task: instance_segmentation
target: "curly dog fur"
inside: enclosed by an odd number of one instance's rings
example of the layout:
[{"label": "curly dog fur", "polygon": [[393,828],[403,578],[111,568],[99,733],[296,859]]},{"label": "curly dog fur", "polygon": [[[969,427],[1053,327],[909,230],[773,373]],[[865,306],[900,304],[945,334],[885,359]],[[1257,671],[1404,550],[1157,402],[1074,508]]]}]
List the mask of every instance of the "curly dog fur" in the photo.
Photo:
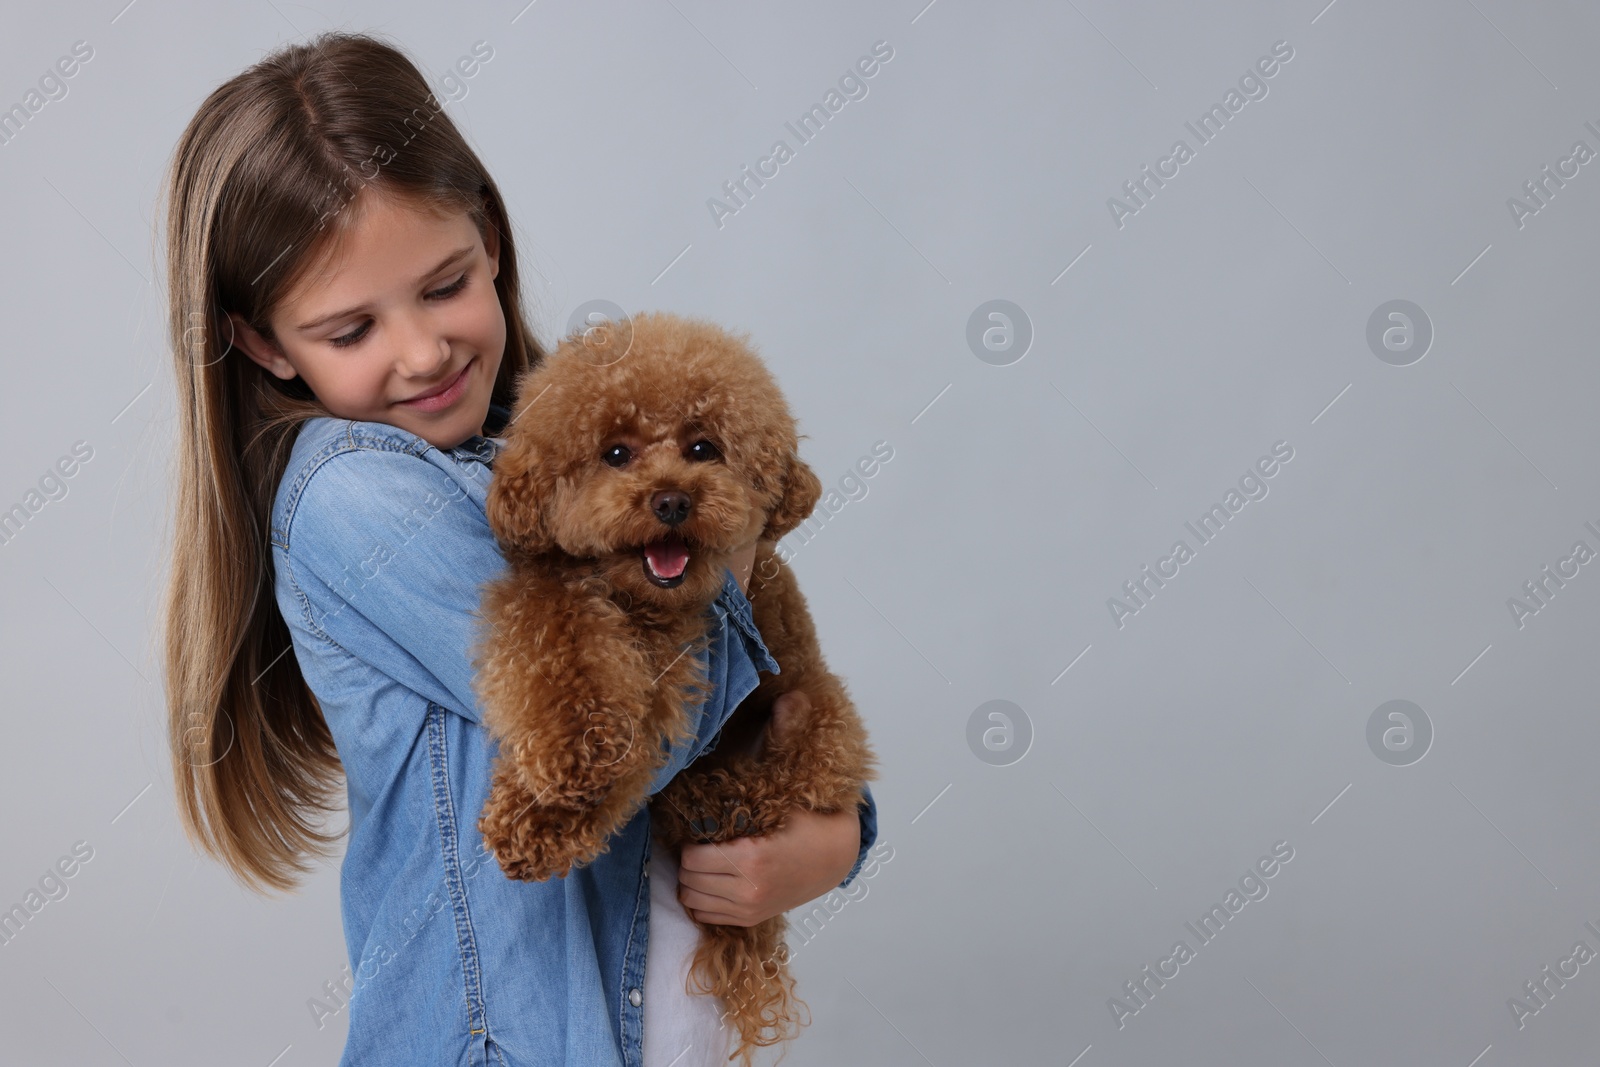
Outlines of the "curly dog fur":
[{"label": "curly dog fur", "polygon": [[[707,322],[656,312],[575,333],[519,380],[517,406],[488,494],[487,515],[509,565],[504,576],[486,587],[481,611],[488,625],[475,655],[477,691],[499,750],[479,829],[508,877],[541,881],[591,862],[644,803],[651,803],[652,828],[675,854],[686,844],[776,832],[796,807],[824,813],[854,808],[877,770],[866,732],[843,683],[825,666],[804,597],[774,546],[810,514],[820,495],[820,482],[799,456],[797,426],[774,379],[747,341]],[[704,925],[687,991],[718,996],[741,1039],[734,1056],[749,1066],[754,1049],[795,1037],[800,1024],[781,915],[751,927]],[[748,593],[756,626],[779,667],[731,715],[714,745],[653,798],[648,790],[674,742],[691,739],[709,687],[698,658],[710,641],[710,612],[734,550],[760,536]],[[811,705],[780,738],[767,730],[779,694],[804,691]]]}]

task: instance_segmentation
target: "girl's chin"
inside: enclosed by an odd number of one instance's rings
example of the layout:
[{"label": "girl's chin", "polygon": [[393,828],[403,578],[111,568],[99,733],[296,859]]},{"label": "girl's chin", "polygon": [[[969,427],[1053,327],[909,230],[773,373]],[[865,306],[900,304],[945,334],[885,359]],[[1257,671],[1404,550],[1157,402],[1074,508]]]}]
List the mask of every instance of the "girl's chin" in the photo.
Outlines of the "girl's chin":
[{"label": "girl's chin", "polygon": [[480,410],[468,411],[468,405],[463,404],[460,411],[452,412],[452,417],[441,423],[404,427],[442,451],[448,451],[464,444],[473,437],[482,434],[484,421],[489,417],[486,402]]}]

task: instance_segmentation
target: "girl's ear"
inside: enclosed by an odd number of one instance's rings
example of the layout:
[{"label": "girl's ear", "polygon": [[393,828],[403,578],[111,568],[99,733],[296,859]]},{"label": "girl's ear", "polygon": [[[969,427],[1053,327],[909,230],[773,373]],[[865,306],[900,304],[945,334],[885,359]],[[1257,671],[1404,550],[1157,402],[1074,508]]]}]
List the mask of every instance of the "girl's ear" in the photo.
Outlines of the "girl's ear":
[{"label": "girl's ear", "polygon": [[545,519],[545,509],[549,506],[551,493],[549,479],[538,462],[528,455],[528,446],[519,440],[513,430],[508,432],[508,445],[493,463],[493,474],[486,502],[486,514],[492,530],[504,549],[514,548],[530,554],[537,554],[553,548],[553,539]]},{"label": "girl's ear", "polygon": [[235,347],[241,349],[250,359],[281,379],[288,380],[297,376],[297,372],[279,349],[246,323],[238,313],[229,312],[226,318],[232,330],[232,342]]},{"label": "girl's ear", "polygon": [[766,527],[761,536],[762,540],[775,542],[800,525],[812,512],[821,495],[820,481],[809,466],[792,452],[788,458],[783,481],[783,487],[778,503],[768,518]]},{"label": "girl's ear", "polygon": [[500,234],[491,221],[486,227],[483,239],[486,253],[490,267],[490,280],[497,278],[499,271]]}]

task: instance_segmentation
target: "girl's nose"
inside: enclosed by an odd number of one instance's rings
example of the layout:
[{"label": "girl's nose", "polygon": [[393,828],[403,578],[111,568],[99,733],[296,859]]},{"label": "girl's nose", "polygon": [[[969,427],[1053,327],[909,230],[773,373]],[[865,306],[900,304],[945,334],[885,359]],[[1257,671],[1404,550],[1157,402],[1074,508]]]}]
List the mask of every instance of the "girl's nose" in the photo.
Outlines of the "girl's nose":
[{"label": "girl's nose", "polygon": [[407,335],[397,339],[401,346],[397,361],[407,377],[426,378],[437,375],[448,365],[450,358],[450,346],[448,340],[429,329],[426,322],[414,323],[412,331]]}]

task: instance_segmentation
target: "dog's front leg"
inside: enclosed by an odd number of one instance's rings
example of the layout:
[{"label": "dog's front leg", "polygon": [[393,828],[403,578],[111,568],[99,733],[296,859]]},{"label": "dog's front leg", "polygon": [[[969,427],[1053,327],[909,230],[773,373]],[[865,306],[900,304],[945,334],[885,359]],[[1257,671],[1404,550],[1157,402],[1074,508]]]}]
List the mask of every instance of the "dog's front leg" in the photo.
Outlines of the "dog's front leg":
[{"label": "dog's front leg", "polygon": [[504,868],[524,871],[516,877],[545,878],[590,860],[603,849],[605,840],[642,801],[655,769],[663,758],[659,727],[652,719],[652,674],[649,660],[632,636],[627,616],[610,600],[539,575],[512,572],[485,589],[482,611],[488,625],[476,662],[475,686],[483,706],[485,724],[500,747],[482,829]]}]

